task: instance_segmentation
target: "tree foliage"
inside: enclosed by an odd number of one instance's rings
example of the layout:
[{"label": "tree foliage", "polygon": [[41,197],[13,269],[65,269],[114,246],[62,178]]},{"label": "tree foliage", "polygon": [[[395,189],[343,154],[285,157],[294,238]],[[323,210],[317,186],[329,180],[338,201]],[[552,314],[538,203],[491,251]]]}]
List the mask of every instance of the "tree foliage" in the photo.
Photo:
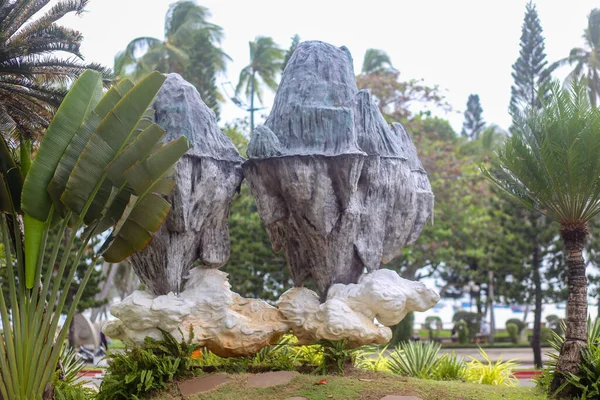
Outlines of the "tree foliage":
[{"label": "tree foliage", "polygon": [[583,79],[587,86],[590,101],[593,106],[597,106],[600,99],[600,8],[594,8],[588,16],[588,25],[584,31],[583,38],[585,43],[585,47],[576,47],[571,50],[569,56],[555,63],[554,67],[567,64],[574,66],[566,81],[567,84],[579,79]]},{"label": "tree foliage", "polygon": [[475,94],[470,94],[467,103],[467,109],[464,114],[465,119],[461,133],[461,135],[470,139],[477,139],[482,130],[485,126],[485,122],[482,116],[483,110],[480,103],[479,95]]},{"label": "tree foliage", "polygon": [[137,80],[155,70],[164,73],[178,73],[195,86],[205,103],[219,116],[218,101],[223,100],[216,85],[216,74],[226,71],[226,64],[230,57],[221,49],[220,44],[223,37],[223,29],[218,25],[208,22],[210,11],[205,7],[199,5],[192,1],[178,1],[170,5],[165,18],[164,29],[165,35],[163,40],[150,37],[139,37],[132,40],[125,49],[116,55],[114,66],[115,72],[122,78],[128,77]]},{"label": "tree foliage", "polygon": [[[82,14],[89,0],[64,0],[56,3],[38,18],[33,18],[49,1],[0,1],[0,133],[5,139],[16,138],[15,148],[23,138],[38,140],[43,131],[48,127],[54,113],[60,104],[66,93],[65,86],[74,80],[86,69],[92,69],[102,72],[104,80],[108,81],[111,77],[110,71],[96,63],[86,64],[82,63],[83,57],[80,51],[80,46],[83,38],[80,32],[58,25],[57,21],[69,13]],[[62,52],[74,57],[70,58],[59,57],[56,52]]]},{"label": "tree foliage", "polygon": [[540,107],[545,96],[544,91],[550,79],[552,68],[547,68],[548,63],[546,59],[544,38],[542,34],[542,29],[535,5],[531,1],[526,5],[526,9],[520,41],[520,50],[518,58],[512,67],[513,69],[512,76],[514,80],[514,84],[511,88],[511,96],[509,109],[512,115],[516,115],[519,111],[529,107]]}]

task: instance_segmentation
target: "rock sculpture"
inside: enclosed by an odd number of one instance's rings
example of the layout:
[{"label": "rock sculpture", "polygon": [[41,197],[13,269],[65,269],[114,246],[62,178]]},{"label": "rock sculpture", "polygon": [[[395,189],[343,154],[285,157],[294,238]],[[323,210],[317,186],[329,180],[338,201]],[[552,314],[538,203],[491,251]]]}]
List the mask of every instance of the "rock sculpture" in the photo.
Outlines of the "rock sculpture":
[{"label": "rock sculpture", "polygon": [[[421,283],[404,280],[396,273],[379,267],[397,256],[403,247],[416,239],[433,211],[433,196],[428,179],[409,136],[400,124],[387,125],[368,91],[358,91],[348,50],[320,42],[305,42],[298,47],[287,66],[271,112],[265,124],[254,131],[247,152],[249,160],[244,163],[230,141],[218,129],[214,115],[202,102],[196,90],[177,75],[169,75],[155,102],[155,119],[167,132],[166,140],[184,133],[194,147],[176,166],[177,186],[169,199],[173,207],[166,221],[147,248],[130,258],[135,271],[152,292],[138,291],[110,310],[117,319],[105,326],[104,331],[108,336],[141,343],[146,336],[160,337],[162,330],[186,338],[191,326],[196,341],[221,356],[249,355],[276,341],[286,332],[293,331],[303,343],[324,339],[333,340],[348,339],[351,346],[387,342],[391,337],[389,326],[398,323],[410,311],[424,311],[437,303],[439,296]],[[242,168],[275,251],[284,250],[295,286],[282,295],[275,308],[260,300],[244,299],[231,291],[225,274],[217,269],[228,259],[229,243],[226,221],[231,200],[242,179]],[[302,287],[307,279],[313,279],[318,293]],[[200,265],[190,270],[198,259]]]},{"label": "rock sculpture", "polygon": [[122,302],[112,306],[110,312],[118,319],[108,322],[102,330],[110,337],[142,344],[147,336],[158,339],[163,338],[159,328],[170,333],[179,339],[188,339],[190,325],[194,334],[194,341],[208,348],[217,355],[226,357],[254,354],[264,347],[277,342],[283,334],[289,331],[290,327],[283,319],[278,309],[260,300],[246,299],[231,291],[227,278],[227,274],[216,269],[195,268],[190,271],[185,290],[178,295],[171,293],[157,296],[145,291],[136,291]]},{"label": "rock sculpture", "polygon": [[353,70],[351,55],[345,47],[340,48],[321,42],[303,42],[295,51],[286,68],[270,114],[264,126],[259,126],[254,132],[247,151],[249,159],[244,165],[244,172],[257,203],[257,208],[271,239],[274,251],[283,250],[290,267],[294,285],[300,288],[309,277],[314,281],[321,303],[328,299],[328,289],[335,283],[349,284],[356,283],[365,270],[371,272],[398,255],[402,247],[416,239],[433,210],[433,196],[429,182],[409,137],[400,124],[388,126],[367,90],[358,91]]},{"label": "rock sculpture", "polygon": [[214,112],[203,103],[196,89],[177,74],[169,74],[154,102],[155,120],[166,132],[164,140],[169,141],[184,134],[193,147],[176,165],[176,186],[168,199],[172,207],[167,219],[146,248],[130,257],[130,262],[140,280],[157,296],[171,292],[178,293],[183,289],[185,278],[193,264],[199,260],[200,268],[218,268],[226,262],[229,256],[229,237],[227,222],[231,201],[243,178],[241,165],[243,161],[230,139],[219,130]]},{"label": "rock sculpture", "polygon": [[[439,295],[434,291],[426,288],[423,283],[403,279],[396,272],[386,269],[381,269],[361,276],[356,284],[335,284],[330,287],[325,303],[320,303],[318,294],[306,288],[293,288],[284,293],[277,302],[277,306],[291,326],[299,340],[299,344],[309,343],[320,339],[333,340],[347,339],[351,348],[366,344],[386,344],[392,339],[392,332],[388,326],[394,325],[404,318],[409,311],[425,311],[434,306],[439,300]],[[386,326],[376,325],[375,320],[382,324]]]}]

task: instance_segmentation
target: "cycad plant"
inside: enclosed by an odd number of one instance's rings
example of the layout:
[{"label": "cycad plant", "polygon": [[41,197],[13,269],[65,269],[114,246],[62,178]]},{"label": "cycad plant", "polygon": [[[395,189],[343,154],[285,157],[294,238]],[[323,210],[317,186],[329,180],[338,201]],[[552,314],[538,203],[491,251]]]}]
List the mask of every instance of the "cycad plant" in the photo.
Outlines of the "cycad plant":
[{"label": "cycad plant", "polygon": [[[171,205],[162,197],[172,190],[174,182],[170,177],[172,167],[189,148],[184,137],[165,145],[160,142],[165,132],[152,121],[152,110],[147,110],[165,79],[161,73],[152,73],[135,86],[125,79],[102,95],[102,76],[96,71],[85,71],[71,88],[50,124],[24,182],[18,168],[7,155],[7,146],[0,146],[0,225],[5,252],[8,279],[1,284],[8,286],[8,299],[0,294],[0,314],[3,329],[0,335],[0,392],[5,399],[24,400],[40,399],[45,388],[52,380],[68,329],[86,284],[97,263],[103,258],[108,262],[118,262],[137,250],[143,249],[151,239],[151,233],[159,228],[169,211]],[[91,261],[69,309],[65,312],[65,304],[77,267],[84,253],[92,253]],[[89,246],[90,239],[112,227],[112,231],[101,248]],[[84,238],[79,246],[74,246],[76,236]],[[66,314],[66,319],[60,328],[59,321],[61,314]],[[50,261],[48,267],[41,266],[45,259]]]},{"label": "cycad plant", "polygon": [[600,212],[600,110],[591,106],[584,84],[576,83],[570,91],[562,90],[558,82],[551,84],[549,99],[540,110],[530,109],[523,115],[514,116],[515,128],[511,137],[507,138],[505,146],[499,153],[494,167],[483,171],[497,186],[529,208],[537,211],[560,224],[560,233],[566,248],[568,260],[568,294],[566,339],[561,348],[552,389],[560,387],[566,373],[578,373],[581,359],[580,351],[587,344],[587,283],[584,260],[582,255],[585,239],[588,234],[588,222]]},{"label": "cycad plant", "polygon": [[[110,71],[96,63],[84,64],[76,59],[84,59],[79,49],[83,37],[79,32],[56,24],[62,17],[70,13],[81,14],[89,0],[64,0],[56,2],[38,18],[34,18],[50,1],[10,0],[0,1],[0,134],[6,139],[12,138],[24,144],[31,139],[36,139],[47,127],[66,93],[65,85],[73,81],[86,69],[94,69],[103,73],[106,79],[110,79]],[[62,58],[54,54],[57,50],[74,57]],[[25,151],[30,146],[22,145],[23,158],[27,155]]]}]

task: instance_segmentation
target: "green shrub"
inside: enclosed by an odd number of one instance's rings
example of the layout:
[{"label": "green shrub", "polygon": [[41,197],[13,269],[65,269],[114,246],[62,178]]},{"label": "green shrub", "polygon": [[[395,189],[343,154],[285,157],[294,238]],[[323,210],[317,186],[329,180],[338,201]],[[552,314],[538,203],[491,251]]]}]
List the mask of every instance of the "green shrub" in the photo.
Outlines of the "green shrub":
[{"label": "green shrub", "polygon": [[575,394],[576,393],[580,394],[580,399],[585,400],[600,399],[600,346],[595,344],[591,344],[581,350],[582,360],[580,364],[580,370],[578,376],[571,373],[567,375],[565,383],[560,387],[558,388],[557,392],[561,392],[565,387],[570,386],[576,388]]},{"label": "green shrub", "polygon": [[463,311],[459,311],[454,314],[453,318],[453,322],[458,322],[462,321],[466,322],[468,329],[468,337],[471,342],[474,339],[477,333],[479,332],[481,323],[481,315],[471,312]]},{"label": "green shrub", "polygon": [[513,323],[509,323],[505,326],[509,334],[511,342],[517,344],[519,341],[519,330],[517,325]]},{"label": "green shrub", "polygon": [[346,366],[352,365],[352,362],[355,349],[348,349],[349,343],[347,339],[346,339],[336,341],[322,340],[316,343],[321,346],[323,354],[323,363],[316,368],[315,373],[338,373],[343,374]]},{"label": "green shrub", "polygon": [[400,343],[409,341],[412,337],[414,325],[414,312],[409,312],[404,319],[394,326],[391,327],[393,335],[391,340],[389,343],[390,346],[394,346]]},{"label": "green shrub", "polygon": [[425,320],[425,324],[427,328],[429,335],[429,339],[432,341],[439,341],[439,334],[443,327],[443,324],[441,318],[437,316],[428,316]]},{"label": "green shrub", "polygon": [[512,374],[512,369],[518,365],[514,360],[503,362],[499,360],[495,363],[491,362],[486,352],[480,348],[480,353],[484,359],[484,363],[470,356],[471,361],[466,363],[465,380],[475,383],[493,385],[517,386],[518,381]]},{"label": "green shrub", "polygon": [[55,379],[54,384],[54,400],[88,400],[92,399],[96,396],[96,392],[93,390],[85,387],[81,384],[77,385],[73,385],[59,379]]},{"label": "green shrub", "polygon": [[516,333],[520,334],[526,327],[525,323],[521,320],[520,319],[512,318],[513,319],[509,319],[506,321],[507,331],[508,329],[508,324],[514,324],[517,326],[518,332]]},{"label": "green shrub", "polygon": [[552,337],[553,330],[548,327],[542,327],[541,330],[541,342],[543,346],[549,345],[549,343]]},{"label": "green shrub", "polygon": [[388,363],[388,359],[385,355],[387,351],[388,347],[386,346],[381,349],[375,346],[366,346],[356,350],[354,358],[354,367],[372,372],[384,372],[389,371]]},{"label": "green shrub", "polygon": [[[588,318],[587,325],[588,336],[587,341],[588,347],[584,348],[581,353],[582,358],[579,375],[569,374],[565,382],[556,392],[559,392],[571,385],[570,392],[581,395],[580,399],[596,399],[600,397],[600,319],[594,319]],[[548,352],[549,360],[544,369],[541,376],[534,380],[539,388],[549,393],[551,388],[550,384],[553,379],[560,351],[565,339],[564,334],[566,327],[564,320],[561,320],[558,329],[562,334],[557,333],[554,329],[551,332],[551,337],[548,342],[554,351]]]},{"label": "green shrub", "polygon": [[459,343],[464,344],[468,343],[469,341],[469,329],[467,323],[463,321],[460,321],[456,323],[456,325]]},{"label": "green shrub", "polygon": [[147,337],[143,347],[134,346],[126,348],[123,353],[114,352],[108,354],[109,365],[96,400],[116,400],[137,398],[155,390],[166,389],[169,383],[176,378],[192,374],[191,367],[199,365],[191,355],[201,347],[193,343],[193,331],[190,326],[189,340],[180,342],[169,333],[162,330],[163,340],[157,340]]},{"label": "green shrub", "polygon": [[437,358],[441,345],[433,342],[405,342],[395,348],[395,350],[390,354],[388,362],[388,367],[391,372],[397,374],[426,379],[432,378],[436,364]]},{"label": "green shrub", "polygon": [[438,358],[432,373],[432,378],[436,380],[460,380],[464,379],[466,368],[464,360],[453,352],[449,354],[445,354]]}]

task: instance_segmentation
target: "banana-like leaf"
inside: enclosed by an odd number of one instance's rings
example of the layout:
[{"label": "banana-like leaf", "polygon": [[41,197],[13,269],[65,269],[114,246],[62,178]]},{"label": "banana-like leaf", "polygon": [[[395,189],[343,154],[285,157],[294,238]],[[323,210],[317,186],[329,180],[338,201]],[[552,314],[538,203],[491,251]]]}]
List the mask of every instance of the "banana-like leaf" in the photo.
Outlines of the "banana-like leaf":
[{"label": "banana-like leaf", "polygon": [[126,79],[120,82],[117,86],[113,86],[103,97],[73,138],[68,146],[57,167],[52,180],[48,188],[48,191],[55,205],[55,209],[60,215],[64,216],[66,212],[60,198],[65,189],[69,177],[88,141],[101,122],[115,105],[122,99],[121,93],[127,93],[133,86],[132,82]]},{"label": "banana-like leaf", "polygon": [[48,128],[25,180],[22,195],[22,210],[39,221],[46,221],[52,202],[47,189],[49,184],[53,177],[60,160],[72,139],[89,114],[99,102],[102,91],[102,82],[101,75],[97,72],[89,70],[83,73],[66,95]]},{"label": "banana-like leaf", "polygon": [[170,204],[160,195],[167,195],[173,189],[174,181],[168,177],[171,173],[174,165],[190,148],[184,137],[180,137],[157,150],[144,161],[136,163],[125,172],[127,183],[133,188],[135,195],[132,195],[130,201],[110,236],[102,247],[101,251],[106,262],[115,263],[123,260],[134,252],[144,249],[152,239],[152,233],[158,230],[170,210]]},{"label": "banana-like leaf", "polygon": [[9,191],[3,175],[4,174],[0,173],[0,218],[2,218],[1,214],[5,212],[8,213],[12,213],[12,204]]},{"label": "banana-like leaf", "polygon": [[4,140],[0,135],[0,174],[4,176],[4,180],[6,185],[4,194],[0,194],[0,212],[13,212],[12,207],[20,207],[21,192],[23,183],[23,178],[20,170],[13,159],[12,155]]},{"label": "banana-like leaf", "polygon": [[27,288],[33,287],[37,262],[39,256],[44,224],[48,218],[52,205],[52,201],[47,189],[61,158],[72,139],[89,114],[99,102],[102,91],[102,82],[101,75],[97,72],[89,70],[83,73],[75,83],[63,100],[45,134],[36,156],[26,177],[22,190],[21,207],[25,214],[24,222],[25,240],[25,283]]},{"label": "banana-like leaf", "polygon": [[139,134],[139,136],[126,147],[119,154],[111,163],[107,169],[107,176],[115,186],[120,187],[125,183],[125,178],[124,173],[141,158],[146,158],[153,148],[165,135],[165,131],[156,124],[152,124]]},{"label": "banana-like leaf", "polygon": [[136,128],[145,114],[147,109],[153,100],[165,79],[164,75],[156,72],[149,75],[131,89],[108,114],[90,138],[71,174],[61,198],[64,204],[71,210],[79,215],[83,212],[90,197],[94,196],[98,183],[106,172],[106,168],[109,164],[131,140],[131,136],[136,132]]}]

